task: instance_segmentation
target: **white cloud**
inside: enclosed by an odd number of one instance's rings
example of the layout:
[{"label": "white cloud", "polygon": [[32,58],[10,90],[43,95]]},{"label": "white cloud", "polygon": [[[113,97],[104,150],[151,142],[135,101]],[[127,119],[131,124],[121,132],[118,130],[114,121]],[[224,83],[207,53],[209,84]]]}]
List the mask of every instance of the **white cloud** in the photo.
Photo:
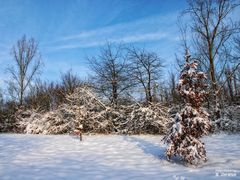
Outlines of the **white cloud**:
[{"label": "white cloud", "polygon": [[45,48],[51,51],[61,50],[65,49],[84,48],[94,47],[104,45],[108,41],[115,43],[120,43],[118,42],[126,43],[130,43],[152,41],[157,41],[165,38],[172,40],[176,40],[176,22],[177,14],[173,13],[163,16],[154,16],[147,18],[142,19],[132,22],[125,23],[113,25],[87,31],[84,31],[78,34],[66,36],[59,39],[53,42],[46,44]]},{"label": "white cloud", "polygon": [[145,41],[153,41],[160,40],[167,37],[168,35],[167,33],[159,32],[154,32],[152,33],[143,34],[129,35],[121,37],[114,37],[107,39],[101,39],[92,41],[75,43],[76,44],[59,45],[61,46],[52,47],[52,50],[71,49],[78,48],[86,48],[100,46],[106,44],[106,41],[108,41],[112,43],[133,43]]},{"label": "white cloud", "polygon": [[138,32],[145,31],[142,29],[147,29],[147,30],[152,26],[156,26],[163,23],[164,22],[168,21],[168,23],[174,20],[175,20],[176,14],[167,14],[169,15],[161,16],[154,16],[147,18],[145,18],[131,22],[126,23],[122,23],[114,25],[104,27],[86,31],[82,31],[81,33],[64,37],[59,39],[58,41],[76,40],[80,40],[82,39],[91,37],[95,36],[99,36],[103,35],[108,34],[119,32],[127,33],[130,32]]}]

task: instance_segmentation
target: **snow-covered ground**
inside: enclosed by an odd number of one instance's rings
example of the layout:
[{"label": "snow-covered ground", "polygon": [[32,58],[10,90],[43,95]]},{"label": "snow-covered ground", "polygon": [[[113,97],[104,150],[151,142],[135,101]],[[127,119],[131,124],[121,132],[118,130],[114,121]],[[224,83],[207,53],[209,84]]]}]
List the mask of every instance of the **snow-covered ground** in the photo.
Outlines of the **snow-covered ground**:
[{"label": "snow-covered ground", "polygon": [[146,135],[138,136],[97,135],[91,136],[84,136],[84,141],[80,142],[77,138],[67,135],[58,135],[54,136],[40,135],[0,134],[0,180],[11,179],[21,179],[25,180],[30,179],[151,179],[222,179],[240,179],[240,135],[215,135],[207,137],[203,139],[206,145],[207,150],[208,162],[198,167],[187,167],[179,162],[170,162],[165,159],[164,152],[166,147],[161,141],[162,137]]}]

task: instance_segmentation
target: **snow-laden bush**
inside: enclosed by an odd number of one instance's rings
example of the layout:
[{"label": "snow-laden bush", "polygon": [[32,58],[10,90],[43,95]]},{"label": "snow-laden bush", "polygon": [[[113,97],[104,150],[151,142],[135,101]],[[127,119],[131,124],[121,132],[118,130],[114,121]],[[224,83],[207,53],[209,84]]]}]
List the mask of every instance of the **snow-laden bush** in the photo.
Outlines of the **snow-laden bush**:
[{"label": "snow-laden bush", "polygon": [[172,118],[174,118],[177,113],[181,110],[181,106],[179,105],[174,105],[170,107],[168,111],[169,116]]},{"label": "snow-laden bush", "polygon": [[222,132],[220,131],[232,133],[240,132],[240,106],[228,106],[224,111],[223,109],[221,118],[214,121],[213,122],[213,127],[215,132]]},{"label": "snow-laden bush", "polygon": [[70,111],[63,105],[56,110],[45,113],[39,113],[33,110],[21,110],[21,109],[16,112],[16,117],[18,124],[19,130],[20,128],[23,133],[36,134],[60,134],[69,132],[73,129],[74,123],[74,113]]},{"label": "snow-laden bush", "polygon": [[36,134],[40,133],[47,134],[58,134],[71,132],[82,124],[84,133],[102,133],[106,134],[110,133],[125,134],[143,134],[141,133],[160,134],[166,132],[166,127],[169,121],[168,114],[168,108],[164,107],[159,104],[152,104],[146,107],[145,107],[138,103],[131,105],[120,106],[116,108],[107,105],[100,101],[100,100],[89,88],[81,87],[76,89],[74,93],[67,96],[67,99],[69,103],[61,106],[57,110],[44,113],[38,113],[34,111],[27,110],[25,111],[21,110],[16,113],[16,118],[20,128],[25,133],[31,133]]},{"label": "snow-laden bush", "polygon": [[167,108],[164,107],[159,104],[153,104],[147,107],[140,107],[138,106],[134,108],[128,117],[128,121],[127,125],[125,129],[127,129],[129,134],[138,134],[142,133],[155,134],[162,134],[166,133],[167,127],[166,129],[168,122],[169,124],[169,120],[167,112]]},{"label": "snow-laden bush", "polygon": [[167,115],[168,108],[164,107],[159,104],[152,104],[146,107],[139,104],[120,106],[116,108],[111,107],[106,105],[98,98],[92,93],[90,89],[85,87],[77,88],[74,93],[68,96],[68,99],[75,112],[76,118],[76,124],[82,124],[85,132],[102,133],[108,133],[131,134],[149,133],[156,134],[163,134],[166,130],[166,125],[168,122],[168,113]]}]

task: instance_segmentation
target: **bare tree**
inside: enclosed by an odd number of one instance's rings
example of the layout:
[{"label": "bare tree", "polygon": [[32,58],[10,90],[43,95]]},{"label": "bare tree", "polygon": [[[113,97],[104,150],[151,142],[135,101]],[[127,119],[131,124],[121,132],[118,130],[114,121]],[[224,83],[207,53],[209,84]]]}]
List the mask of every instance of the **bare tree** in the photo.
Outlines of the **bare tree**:
[{"label": "bare tree", "polygon": [[233,76],[231,76],[231,73],[232,71],[230,67],[228,67],[224,70],[226,71],[224,72],[226,77],[225,77],[226,79],[228,91],[228,93],[230,97],[230,103],[234,101],[233,85]]},{"label": "bare tree", "polygon": [[2,90],[1,88],[0,91],[0,112],[2,112],[3,111],[4,101]]},{"label": "bare tree", "polygon": [[[235,95],[236,96],[240,96],[240,65],[239,67],[240,61],[240,36],[237,36],[235,39],[235,50],[234,57],[238,63],[239,64],[235,65],[237,67],[235,72],[234,73],[234,78],[233,76],[234,81]],[[240,100],[240,97],[239,98]]]},{"label": "bare tree", "polygon": [[96,57],[88,58],[88,60],[90,63],[90,67],[95,74],[96,75],[92,78],[95,85],[96,90],[103,95],[108,98],[113,106],[117,105],[119,101],[120,95],[124,94],[132,85],[129,80],[129,77],[127,76],[126,61],[123,51],[122,45],[114,46],[108,42],[106,46],[101,51],[100,55]]},{"label": "bare tree", "polygon": [[172,72],[170,72],[169,75],[169,80],[168,84],[169,82],[169,87],[171,98],[173,104],[179,103],[181,99],[181,96],[180,98],[179,94],[176,89],[177,85],[176,84],[176,75]]},{"label": "bare tree", "polygon": [[72,69],[69,70],[65,73],[61,74],[61,78],[62,84],[64,88],[66,93],[73,93],[76,88],[81,85],[81,82],[79,77],[73,73]]},{"label": "bare tree", "polygon": [[[201,58],[201,63],[208,67],[210,78],[212,93],[214,97],[214,101],[217,109],[218,103],[217,97],[219,92],[218,89],[218,80],[221,77],[217,77],[217,74],[222,75],[224,74],[224,68],[226,64],[227,58],[222,59],[221,54],[227,49],[228,43],[235,33],[237,33],[239,29],[239,25],[231,20],[230,16],[232,12],[238,5],[233,3],[235,1],[227,0],[188,0],[189,7],[187,12],[193,20],[192,29],[195,34],[194,43]],[[219,112],[216,111],[216,116],[220,116]],[[220,68],[221,73],[217,73],[218,68]]]},{"label": "bare tree", "polygon": [[234,55],[234,57],[238,60],[240,60],[240,35],[234,38],[235,47],[235,51],[236,51]]},{"label": "bare tree", "polygon": [[9,67],[6,71],[11,74],[11,79],[8,83],[8,87],[10,95],[14,98],[18,100],[19,104],[19,105],[23,105],[24,96],[27,89],[34,78],[40,71],[41,63],[41,59],[40,55],[38,51],[38,45],[36,41],[33,38],[27,39],[25,35],[21,38],[21,39],[17,41],[17,44],[13,47],[12,51],[13,59],[15,63],[15,66]]},{"label": "bare tree", "polygon": [[33,85],[31,85],[29,86],[29,90],[27,94],[24,99],[24,101],[26,104],[25,106],[28,108],[43,111],[48,111],[50,110],[50,106],[51,102],[50,96],[48,92],[49,92],[49,85],[45,82],[43,82],[39,79],[38,79],[34,81]]},{"label": "bare tree", "polygon": [[135,82],[135,84],[140,84],[144,90],[147,103],[155,101],[154,100],[154,88],[157,82],[159,81],[163,65],[161,58],[155,53],[153,52],[149,52],[144,49],[137,49],[133,47],[132,48],[128,48],[128,58],[130,62],[129,65],[129,72],[128,70],[129,75]]}]

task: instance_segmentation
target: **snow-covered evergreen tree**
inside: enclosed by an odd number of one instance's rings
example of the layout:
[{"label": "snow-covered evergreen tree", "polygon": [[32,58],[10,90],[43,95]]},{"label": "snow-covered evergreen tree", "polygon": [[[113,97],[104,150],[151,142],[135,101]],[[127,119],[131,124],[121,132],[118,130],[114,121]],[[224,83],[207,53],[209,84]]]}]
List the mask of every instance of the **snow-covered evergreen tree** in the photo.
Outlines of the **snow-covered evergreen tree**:
[{"label": "snow-covered evergreen tree", "polygon": [[198,72],[198,62],[195,60],[191,60],[190,56],[187,51],[185,58],[186,58],[186,62],[180,76],[179,82],[177,88],[179,92],[185,100],[185,107],[178,113],[176,115],[172,122],[171,127],[168,133],[164,138],[164,142],[168,144],[168,148],[166,152],[168,158],[171,158],[173,156],[178,156],[182,158],[189,163],[195,164],[201,161],[206,161],[206,151],[204,145],[200,140],[201,136],[208,134],[211,127],[209,120],[209,114],[201,106],[203,102],[207,95],[206,91],[204,90],[207,86],[204,82],[206,75],[202,72]]}]

